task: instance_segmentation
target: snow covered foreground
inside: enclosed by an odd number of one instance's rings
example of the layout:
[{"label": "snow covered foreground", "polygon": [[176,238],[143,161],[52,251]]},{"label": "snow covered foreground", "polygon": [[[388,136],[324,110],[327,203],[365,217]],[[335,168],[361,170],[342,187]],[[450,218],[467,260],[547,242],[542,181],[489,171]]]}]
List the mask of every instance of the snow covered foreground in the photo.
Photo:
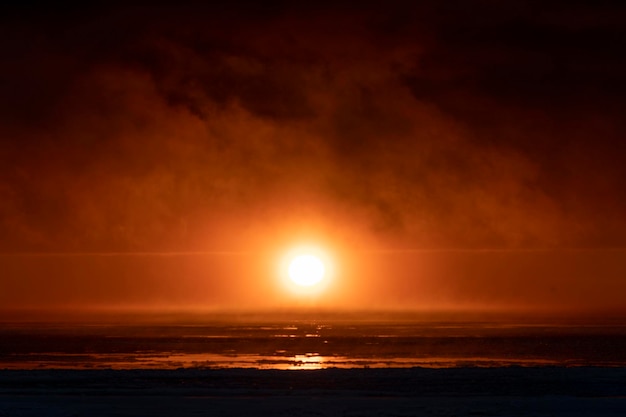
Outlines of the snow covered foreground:
[{"label": "snow covered foreground", "polygon": [[313,371],[282,371],[238,369],[161,371],[157,370],[97,371],[82,370],[78,371],[0,371],[0,416],[93,416],[405,416],[626,416],[626,368],[527,368],[508,368],[396,369],[333,369]]}]

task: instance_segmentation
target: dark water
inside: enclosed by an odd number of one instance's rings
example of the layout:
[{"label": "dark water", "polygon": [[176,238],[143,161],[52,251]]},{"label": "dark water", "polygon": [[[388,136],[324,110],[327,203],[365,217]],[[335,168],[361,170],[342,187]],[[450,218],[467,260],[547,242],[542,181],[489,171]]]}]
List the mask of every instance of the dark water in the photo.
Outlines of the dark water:
[{"label": "dark water", "polygon": [[192,368],[322,369],[327,368],[388,368],[427,367],[433,368],[521,366],[626,366],[626,325],[619,323],[592,323],[528,324],[477,322],[362,322],[297,320],[292,322],[218,322],[210,324],[144,324],[140,325],[110,324],[45,324],[3,323],[0,332],[0,369],[167,369]]}]

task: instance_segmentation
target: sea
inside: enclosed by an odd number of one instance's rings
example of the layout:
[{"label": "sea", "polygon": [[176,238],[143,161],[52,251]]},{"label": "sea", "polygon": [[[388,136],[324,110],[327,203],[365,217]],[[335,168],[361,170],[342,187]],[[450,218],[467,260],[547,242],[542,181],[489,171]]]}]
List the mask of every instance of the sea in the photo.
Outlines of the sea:
[{"label": "sea", "polygon": [[362,320],[343,317],[274,318],[270,319],[237,316],[188,321],[169,320],[146,322],[123,321],[113,322],[2,322],[0,329],[0,369],[10,370],[93,369],[127,370],[132,369],[231,369],[236,368],[290,370],[307,370],[337,368],[395,368],[540,367],[626,367],[626,323],[622,320],[525,320],[520,322],[497,320],[427,320],[390,318]]}]

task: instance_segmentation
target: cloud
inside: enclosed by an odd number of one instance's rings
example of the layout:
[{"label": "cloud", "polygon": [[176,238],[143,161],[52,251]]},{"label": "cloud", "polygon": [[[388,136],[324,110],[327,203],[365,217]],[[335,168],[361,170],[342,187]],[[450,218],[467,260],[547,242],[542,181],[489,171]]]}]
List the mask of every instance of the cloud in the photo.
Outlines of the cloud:
[{"label": "cloud", "polygon": [[3,69],[3,97],[0,225],[2,250],[174,250],[242,247],[268,234],[287,236],[300,228],[383,246],[426,247],[624,246],[626,196],[621,189],[626,173],[621,163],[620,73],[612,53],[617,45],[602,26],[551,10],[536,18],[529,3],[497,7],[480,1],[483,13],[468,19],[465,8],[446,10],[436,5],[351,8],[278,7],[259,13],[251,9],[156,8],[147,13],[139,9],[113,8],[99,16],[84,12],[77,21],[65,15],[42,27],[33,16],[6,29],[12,65]]}]

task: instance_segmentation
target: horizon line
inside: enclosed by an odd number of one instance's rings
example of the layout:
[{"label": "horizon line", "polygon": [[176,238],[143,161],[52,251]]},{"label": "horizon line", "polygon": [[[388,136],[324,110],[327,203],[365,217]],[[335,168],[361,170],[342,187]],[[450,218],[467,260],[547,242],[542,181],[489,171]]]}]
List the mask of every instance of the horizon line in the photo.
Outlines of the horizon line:
[{"label": "horizon line", "polygon": [[[250,254],[264,252],[259,250],[196,250],[194,251],[122,251],[82,252],[0,252],[0,257],[79,257],[84,256],[117,257],[180,256],[196,256],[209,255],[230,256]],[[561,252],[615,252],[626,251],[626,247],[550,247],[528,248],[487,248],[400,248],[378,249],[355,249],[354,252],[361,253],[453,253],[538,253]]]}]

